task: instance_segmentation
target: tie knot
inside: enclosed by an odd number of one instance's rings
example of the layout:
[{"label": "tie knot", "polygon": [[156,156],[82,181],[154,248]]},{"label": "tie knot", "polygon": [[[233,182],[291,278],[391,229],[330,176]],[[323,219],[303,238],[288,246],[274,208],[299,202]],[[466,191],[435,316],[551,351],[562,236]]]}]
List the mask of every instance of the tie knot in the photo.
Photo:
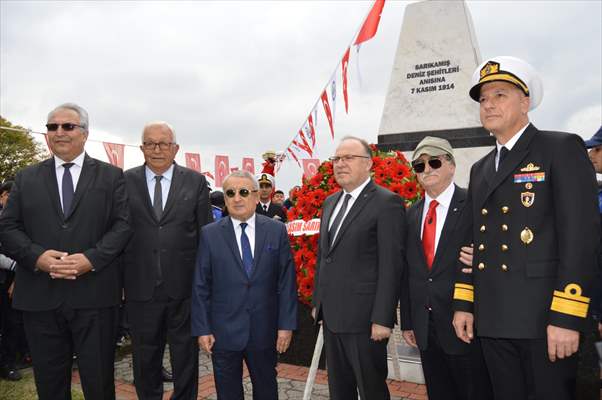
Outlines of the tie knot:
[{"label": "tie knot", "polygon": [[432,210],[436,208],[439,204],[437,201],[438,200],[431,200],[431,201],[429,205],[429,210]]},{"label": "tie knot", "polygon": [[71,162],[70,162],[68,163],[63,163],[62,166],[66,169],[72,168],[71,167],[75,164]]},{"label": "tie knot", "polygon": [[241,222],[243,223],[240,223],[240,226],[243,232],[245,231],[245,229],[248,225],[249,224],[245,222]]},{"label": "tie knot", "polygon": [[159,182],[162,180],[163,176],[159,175],[157,175],[156,177],[155,175],[155,179],[158,183]]}]

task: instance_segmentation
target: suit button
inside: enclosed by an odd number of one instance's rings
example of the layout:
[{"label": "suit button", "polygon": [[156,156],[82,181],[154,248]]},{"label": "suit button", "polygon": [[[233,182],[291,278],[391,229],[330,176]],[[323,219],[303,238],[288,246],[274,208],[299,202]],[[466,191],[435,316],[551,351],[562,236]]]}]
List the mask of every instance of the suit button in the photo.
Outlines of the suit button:
[{"label": "suit button", "polygon": [[486,230],[486,226],[484,225],[483,224],[480,228],[480,232],[485,232]]},{"label": "suit button", "polygon": [[480,270],[484,270],[485,268],[485,264],[483,263],[479,263],[478,265],[478,269]]},{"label": "suit button", "polygon": [[331,263],[332,261],[333,260],[329,257],[327,258],[326,259],[326,263]]},{"label": "suit button", "polygon": [[488,210],[484,208],[481,210],[482,215],[484,215],[484,216],[488,214]]},{"label": "suit button", "polygon": [[63,224],[60,226],[64,229],[67,229],[68,227],[68,225],[67,224]]},{"label": "suit button", "polygon": [[506,251],[510,248],[505,244],[502,244],[501,246],[501,250],[505,252]]},{"label": "suit button", "polygon": [[163,229],[163,226],[161,225],[160,224],[159,229]]},{"label": "suit button", "polygon": [[433,279],[432,278],[428,278],[428,282],[433,282]]},{"label": "suit button", "polygon": [[507,206],[503,206],[501,209],[502,213],[506,214],[507,213],[509,212],[509,207]]},{"label": "suit button", "polygon": [[503,271],[508,271],[508,269],[507,265],[503,264],[502,263],[501,268]]},{"label": "suit button", "polygon": [[508,231],[508,225],[504,224],[501,225],[501,230],[504,231]]},{"label": "suit button", "polygon": [[485,248],[484,244],[480,244],[478,247],[479,252],[480,251],[484,251],[485,249]]}]

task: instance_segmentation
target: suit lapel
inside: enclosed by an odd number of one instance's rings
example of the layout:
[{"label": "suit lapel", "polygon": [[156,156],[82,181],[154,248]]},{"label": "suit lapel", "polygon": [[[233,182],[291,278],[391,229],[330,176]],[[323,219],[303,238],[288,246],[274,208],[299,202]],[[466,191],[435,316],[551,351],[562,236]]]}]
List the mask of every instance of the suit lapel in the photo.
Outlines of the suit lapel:
[{"label": "suit lapel", "polygon": [[262,249],[264,249],[267,233],[265,227],[265,220],[264,220],[256,215],[255,224],[255,241],[253,262],[253,266],[251,276],[255,275],[261,257],[263,253]]},{"label": "suit lapel", "polygon": [[438,266],[438,260],[445,254],[446,248],[450,242],[451,236],[459,219],[460,211],[464,205],[465,197],[460,191],[458,187],[455,187],[454,194],[450,203],[443,228],[441,232],[435,256],[431,270],[431,274],[435,272]]},{"label": "suit lapel", "polygon": [[45,181],[50,198],[53,206],[58,214],[64,217],[63,212],[60,201],[60,194],[59,196],[54,156],[49,159],[44,161],[43,164],[46,177]]},{"label": "suit lapel", "polygon": [[75,190],[74,197],[71,209],[68,215],[64,216],[67,220],[75,211],[79,203],[84,195],[87,191],[89,186],[94,179],[96,175],[97,166],[97,162],[92,158],[85,154],[81,172],[78,181],[77,186]]},{"label": "suit lapel", "polygon": [[340,241],[345,232],[351,224],[354,219],[358,216],[360,212],[368,202],[373,195],[376,189],[373,182],[371,180],[362,191],[356,200],[354,201],[353,205],[343,220],[336,237],[333,243],[331,248],[329,250],[329,254],[335,248]]},{"label": "suit lapel", "polygon": [[142,165],[136,173],[136,183],[138,187],[138,192],[142,197],[142,201],[146,208],[147,212],[150,216],[150,218],[156,221],[156,217],[152,205],[152,201],[148,188],[148,184],[146,174],[146,165]]},{"label": "suit lapel", "polygon": [[523,133],[520,138],[512,149],[508,154],[503,164],[494,175],[491,181],[487,192],[481,202],[477,204],[478,208],[481,208],[484,203],[495,190],[519,164],[527,155],[529,151],[529,145],[537,130],[532,124],[530,124]]},{"label": "suit lapel", "polygon": [[161,219],[164,219],[166,214],[171,210],[179,197],[179,193],[183,186],[182,184],[184,171],[176,164],[174,162],[174,168],[172,176],[172,180],[168,194],[167,202],[164,207]]},{"label": "suit lapel", "polygon": [[420,263],[417,264],[417,268],[420,273],[424,273],[428,272],[428,268],[426,263],[426,259],[424,254],[422,240],[421,236],[422,222],[422,217],[424,210],[425,201],[423,197],[416,206],[416,207],[411,210],[411,214],[408,214],[408,216],[411,220],[414,231],[410,240],[415,240],[415,246],[419,249],[418,253],[420,254]]},{"label": "suit lapel", "polygon": [[337,195],[332,198],[323,208],[323,213],[320,228],[320,246],[323,252],[327,253],[329,251],[328,236],[328,227],[333,211],[340,199],[344,191],[340,191]]},{"label": "suit lapel", "polygon": [[239,266],[239,270],[246,278],[246,275],[242,261],[236,238],[232,221],[230,216],[223,218],[219,222],[222,228],[223,234],[226,242],[235,259],[236,259]]}]

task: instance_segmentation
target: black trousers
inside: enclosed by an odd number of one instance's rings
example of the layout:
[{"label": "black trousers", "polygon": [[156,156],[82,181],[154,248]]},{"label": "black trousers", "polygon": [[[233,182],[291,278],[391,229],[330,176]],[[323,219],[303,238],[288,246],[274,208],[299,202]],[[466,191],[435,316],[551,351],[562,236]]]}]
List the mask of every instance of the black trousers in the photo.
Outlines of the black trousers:
[{"label": "black trousers", "polygon": [[576,355],[553,362],[548,359],[547,344],[547,339],[499,339],[482,337],[481,342],[484,356],[490,375],[496,400],[573,400],[575,396],[577,361]]},{"label": "black trousers", "polygon": [[247,366],[253,387],[253,400],[277,400],[278,398],[276,363],[277,365],[277,355],[275,345],[269,349],[246,349],[242,351],[213,350],[212,355],[212,362],[218,400],[244,400],[244,392],[242,383],[243,373],[242,363],[244,359]]},{"label": "black trousers", "polygon": [[137,394],[140,400],[159,400],[163,398],[162,361],[166,343],[170,346],[170,358],[174,380],[174,390],[171,400],[196,400],[198,389],[198,346],[196,338],[191,336],[190,319],[190,299],[179,300],[169,299],[164,293],[162,286],[157,286],[154,298],[147,302],[126,302],[126,309],[130,325],[133,350],[133,358],[134,380]]},{"label": "black trousers", "polygon": [[328,375],[329,392],[331,400],[342,400],[357,399],[358,391],[362,400],[390,400],[390,394],[386,382],[388,373],[387,360],[387,340],[379,341],[373,341],[370,337],[370,333],[332,333],[324,322],[324,342]]},{"label": "black trousers", "polygon": [[29,352],[25,335],[22,312],[12,308],[12,301],[8,295],[8,288],[13,281],[12,277],[7,277],[6,281],[0,284],[0,330],[1,334],[0,343],[0,365],[3,366],[14,368],[17,360],[17,353],[22,357]]},{"label": "black trousers", "polygon": [[32,357],[36,387],[40,400],[71,400],[71,382],[73,354],[77,355],[78,365],[82,387],[86,400],[115,400],[114,374],[115,334],[117,318],[116,307],[96,309],[72,309],[66,306],[62,306],[55,310],[38,312],[23,311],[23,316],[26,334]]},{"label": "black trousers", "polygon": [[479,339],[474,339],[467,353],[458,355],[448,354],[442,347],[437,336],[437,332],[433,323],[429,323],[428,332],[428,345],[426,350],[420,351],[423,371],[425,378],[429,400],[493,400],[493,395],[490,380],[482,353]]}]

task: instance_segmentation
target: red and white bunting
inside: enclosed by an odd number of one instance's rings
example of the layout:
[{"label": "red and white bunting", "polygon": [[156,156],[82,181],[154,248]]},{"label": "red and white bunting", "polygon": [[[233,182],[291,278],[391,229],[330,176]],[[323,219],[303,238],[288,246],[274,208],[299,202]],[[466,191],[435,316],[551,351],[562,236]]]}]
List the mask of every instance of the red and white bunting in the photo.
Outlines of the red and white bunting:
[{"label": "red and white bunting", "polygon": [[254,159],[250,157],[246,157],[242,159],[242,170],[246,171],[252,174],[253,175],[255,175],[255,170]]},{"label": "red and white bunting", "polygon": [[347,73],[349,61],[350,49],[348,47],[345,53],[341,62],[342,70],[343,91],[343,95],[346,113],[348,114],[348,90]]},{"label": "red and white bunting", "polygon": [[123,169],[124,165],[124,144],[111,143],[107,142],[102,142],[106,153],[111,164],[120,168]]},{"label": "red and white bunting", "polygon": [[318,171],[318,169],[320,165],[320,160],[318,159],[304,159],[302,160],[303,168],[303,177],[307,179],[311,179]]},{"label": "red and white bunting", "polygon": [[330,86],[331,98],[331,108],[333,124],[334,124],[336,117],[336,100],[337,96],[336,91],[336,78],[333,76],[331,80]]},{"label": "red and white bunting", "polygon": [[200,173],[201,171],[201,163],[200,154],[196,153],[185,153],[185,159],[186,167],[190,169],[194,170]]},{"label": "red and white bunting", "polygon": [[385,0],[375,0],[375,1],[370,12],[366,18],[358,35],[353,45],[359,45],[363,42],[369,40],[375,36],[379,24],[382,11],[384,6]]},{"label": "red and white bunting", "polygon": [[222,187],[223,182],[226,177],[230,172],[229,161],[229,157],[226,155],[215,155],[215,187]]},{"label": "red and white bunting", "polygon": [[303,130],[299,130],[298,138],[299,140],[295,139],[294,138],[293,143],[298,147],[306,152],[309,157],[313,157],[313,151],[306,138],[303,132]]},{"label": "red and white bunting", "polygon": [[332,114],[329,103],[328,99],[328,95],[326,90],[324,90],[321,96],[321,98],[324,109],[329,125],[331,133],[332,139],[334,139],[334,131]]},{"label": "red and white bunting", "polygon": [[230,169],[230,173],[234,172],[239,170],[239,167],[231,167]]},{"label": "red and white bunting", "polygon": [[298,158],[295,154],[293,150],[292,150],[290,146],[287,150],[288,152],[297,163],[301,168],[301,163],[300,165]]}]

